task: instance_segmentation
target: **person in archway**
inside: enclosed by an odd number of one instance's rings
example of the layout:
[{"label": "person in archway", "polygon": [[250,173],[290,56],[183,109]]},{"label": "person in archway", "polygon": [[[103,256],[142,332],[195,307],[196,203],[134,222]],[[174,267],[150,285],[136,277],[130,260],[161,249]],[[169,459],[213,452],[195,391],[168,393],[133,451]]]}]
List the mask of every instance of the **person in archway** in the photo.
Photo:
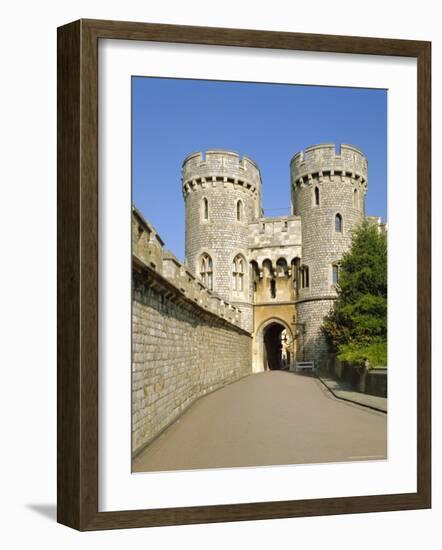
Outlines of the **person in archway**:
[{"label": "person in archway", "polygon": [[281,368],[283,369],[287,368],[288,364],[288,341],[287,332],[285,328],[281,333]]}]

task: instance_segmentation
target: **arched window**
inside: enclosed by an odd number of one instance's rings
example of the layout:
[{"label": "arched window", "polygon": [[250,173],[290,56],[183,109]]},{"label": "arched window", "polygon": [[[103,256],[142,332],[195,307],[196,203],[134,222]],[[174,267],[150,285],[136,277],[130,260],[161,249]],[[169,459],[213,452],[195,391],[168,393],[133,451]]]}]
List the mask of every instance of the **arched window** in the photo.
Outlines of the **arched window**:
[{"label": "arched window", "polygon": [[333,285],[338,285],[339,281],[340,269],[340,265],[338,264],[333,264],[332,267],[332,281]]},{"label": "arched window", "polygon": [[265,259],[262,264],[263,274],[264,278],[269,278],[273,277],[273,270],[272,263],[270,259]]},{"label": "arched window", "polygon": [[276,263],[276,266],[277,276],[280,277],[286,276],[288,274],[288,270],[287,261],[283,258],[279,258]]},{"label": "arched window", "polygon": [[359,197],[358,190],[356,189],[354,189],[353,198],[353,207],[356,209],[360,208],[359,207]]},{"label": "arched window", "polygon": [[314,192],[314,202],[315,206],[319,206],[320,202],[320,192],[318,187],[315,187]]},{"label": "arched window", "polygon": [[208,200],[207,198],[203,198],[202,205],[202,216],[204,220],[208,220],[209,218],[209,207]]},{"label": "arched window", "polygon": [[241,221],[243,218],[243,204],[241,200],[238,200],[236,204],[236,217],[237,221]]},{"label": "arched window", "polygon": [[335,217],[335,232],[342,232],[342,217],[338,212]]},{"label": "arched window", "polygon": [[202,282],[209,290],[213,290],[213,265],[211,257],[206,253],[202,255],[200,262],[200,278]]},{"label": "arched window", "polygon": [[245,268],[244,270],[245,263],[243,258],[241,255],[237,255],[234,259],[232,263],[232,285],[234,291],[242,292],[244,289],[244,276]]}]

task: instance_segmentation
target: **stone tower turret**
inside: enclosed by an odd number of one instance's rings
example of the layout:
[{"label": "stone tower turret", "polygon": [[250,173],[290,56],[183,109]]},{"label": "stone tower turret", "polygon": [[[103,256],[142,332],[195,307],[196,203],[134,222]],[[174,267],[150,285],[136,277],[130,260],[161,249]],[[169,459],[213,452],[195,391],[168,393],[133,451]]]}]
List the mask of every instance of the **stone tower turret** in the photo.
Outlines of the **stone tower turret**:
[{"label": "stone tower turret", "polygon": [[339,276],[339,263],[344,252],[349,249],[351,242],[351,231],[365,219],[365,196],[367,189],[367,160],[361,151],[351,145],[342,145],[339,153],[335,152],[335,144],[315,145],[297,154],[291,160],[291,175],[292,209],[294,215],[301,216],[302,244],[302,255],[301,264],[298,268],[298,298],[296,302],[298,330],[297,360],[314,360],[318,367],[324,367],[327,359],[327,345],[320,328],[324,317],[329,311],[336,296],[336,286]]},{"label": "stone tower turret", "polygon": [[182,178],[183,192],[186,208],[186,228],[185,251],[187,266],[211,289],[223,298],[241,309],[244,328],[251,331],[253,327],[253,299],[249,268],[248,223],[261,215],[261,178],[259,168],[253,161],[246,157],[241,158],[237,153],[221,150],[210,150],[203,155],[200,151],[190,155],[183,161]]}]

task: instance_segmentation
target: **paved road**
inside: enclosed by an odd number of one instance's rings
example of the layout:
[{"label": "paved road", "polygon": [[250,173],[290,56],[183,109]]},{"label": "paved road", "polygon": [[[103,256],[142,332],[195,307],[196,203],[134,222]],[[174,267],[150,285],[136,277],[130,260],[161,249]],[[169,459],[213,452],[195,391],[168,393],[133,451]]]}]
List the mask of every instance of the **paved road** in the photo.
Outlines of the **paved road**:
[{"label": "paved road", "polygon": [[186,470],[200,468],[252,466],[376,459],[386,458],[387,417],[383,414],[338,400],[315,378],[279,371],[271,371],[249,376],[200,399],[134,460],[133,471]]}]

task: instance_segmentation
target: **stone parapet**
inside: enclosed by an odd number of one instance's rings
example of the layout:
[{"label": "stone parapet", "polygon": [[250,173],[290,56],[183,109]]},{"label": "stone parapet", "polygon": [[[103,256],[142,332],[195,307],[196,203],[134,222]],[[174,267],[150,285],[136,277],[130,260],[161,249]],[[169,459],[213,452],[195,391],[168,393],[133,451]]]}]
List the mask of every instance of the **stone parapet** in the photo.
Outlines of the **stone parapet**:
[{"label": "stone parapet", "polygon": [[[135,237],[133,247],[133,265],[135,270],[149,274],[146,280],[153,280],[152,271],[162,276],[162,278],[173,286],[167,292],[175,292],[179,295],[189,300],[201,308],[239,327],[242,327],[242,314],[239,308],[223,299],[214,292],[210,290],[183,264],[170,252],[163,248],[164,244],[152,225],[134,208],[133,213],[133,233]],[[160,278],[156,277],[157,285]]]},{"label": "stone parapet", "polygon": [[132,254],[140,259],[150,267],[160,273],[162,273],[163,267],[163,252],[164,242],[158,234],[152,224],[144,218],[140,212],[134,207],[132,207]]},{"label": "stone parapet", "polygon": [[363,189],[366,191],[368,166],[367,160],[364,154],[354,146],[342,144],[338,153],[334,144],[320,144],[308,148],[294,155],[291,161],[291,175],[293,184],[308,184],[312,179],[314,175],[317,175],[319,182],[325,173],[331,176],[350,177],[354,182],[358,181]]},{"label": "stone parapet", "polygon": [[223,150],[210,150],[204,153],[197,152],[190,155],[184,160],[182,170],[182,178],[183,192],[184,196],[196,188],[216,187],[218,185],[235,188],[242,188],[250,191],[253,196],[259,196],[261,191],[261,177],[259,169],[256,163],[246,156],[240,157],[239,153]]}]

